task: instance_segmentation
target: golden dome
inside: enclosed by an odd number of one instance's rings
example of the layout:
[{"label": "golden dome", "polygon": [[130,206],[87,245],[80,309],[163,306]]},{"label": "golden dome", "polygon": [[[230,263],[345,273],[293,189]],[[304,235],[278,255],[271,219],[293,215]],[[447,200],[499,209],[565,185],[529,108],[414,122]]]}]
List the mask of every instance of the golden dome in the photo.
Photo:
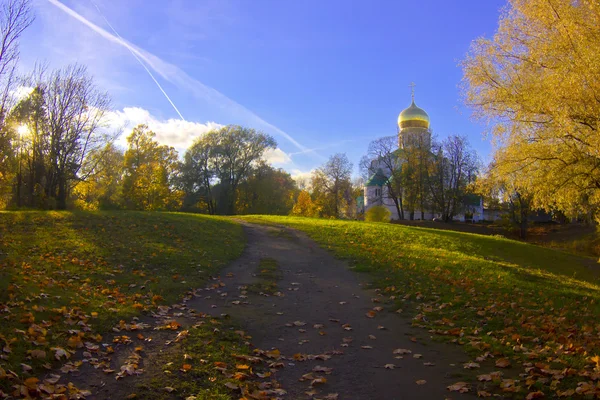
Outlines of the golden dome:
[{"label": "golden dome", "polygon": [[400,129],[412,127],[417,127],[429,129],[430,121],[428,114],[422,109],[416,106],[413,99],[411,106],[402,111],[399,115],[398,120],[398,125]]}]

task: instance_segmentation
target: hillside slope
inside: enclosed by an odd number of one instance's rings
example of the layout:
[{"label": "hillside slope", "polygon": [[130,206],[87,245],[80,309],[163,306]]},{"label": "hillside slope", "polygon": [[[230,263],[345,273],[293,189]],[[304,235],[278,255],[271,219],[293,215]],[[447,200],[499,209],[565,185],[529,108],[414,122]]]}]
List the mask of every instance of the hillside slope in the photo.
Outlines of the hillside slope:
[{"label": "hillside slope", "polygon": [[[161,306],[165,308],[181,301],[188,292],[201,286],[224,265],[239,257],[245,245],[245,238],[240,225],[226,218],[170,213],[115,212],[0,212],[0,341],[0,392],[12,390],[14,384],[22,382],[37,394],[35,375],[65,363],[75,372],[82,361],[70,362],[83,350],[89,349],[87,363],[107,355],[102,335],[123,329],[140,331],[143,327],[126,324],[125,320],[155,311]],[[180,326],[173,323],[172,329],[177,330]]]}]

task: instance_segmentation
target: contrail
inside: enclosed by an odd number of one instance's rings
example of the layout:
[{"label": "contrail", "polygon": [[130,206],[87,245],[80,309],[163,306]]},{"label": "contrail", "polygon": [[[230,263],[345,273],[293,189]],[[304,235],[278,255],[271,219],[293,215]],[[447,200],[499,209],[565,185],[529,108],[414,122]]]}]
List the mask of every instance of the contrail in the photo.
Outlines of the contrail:
[{"label": "contrail", "polygon": [[284,137],[300,150],[304,152],[313,154],[321,159],[326,159],[323,156],[301,144],[286,132],[264,120],[253,112],[214,89],[191,77],[177,66],[167,62],[149,52],[131,44],[122,38],[113,34],[98,26],[57,0],[48,0],[49,3],[55,6],[67,14],[85,25],[106,39],[126,48],[144,62],[155,72],[163,78],[179,87],[180,89],[189,90],[196,96],[220,105],[225,108],[245,118],[250,123],[259,125]]},{"label": "contrail", "polygon": [[[132,49],[126,46],[130,52],[133,56],[138,62],[146,71],[166,98],[183,121],[185,119],[179,110],[163,88],[151,72],[147,67],[145,63],[141,61],[141,60]],[[124,44],[124,40],[121,36],[116,30],[110,23],[97,5],[94,1],[90,0],[90,2],[97,10],[100,15],[111,29],[116,36],[118,37],[122,44]],[[52,4],[55,1],[50,0]]]},{"label": "contrail", "polygon": [[303,150],[297,152],[293,152],[287,153],[289,157],[296,155],[300,155],[309,153],[314,152],[318,150],[324,150],[341,145],[346,143],[350,143],[358,141],[358,139],[346,139],[344,140],[343,140],[332,143],[322,146],[315,148]]}]

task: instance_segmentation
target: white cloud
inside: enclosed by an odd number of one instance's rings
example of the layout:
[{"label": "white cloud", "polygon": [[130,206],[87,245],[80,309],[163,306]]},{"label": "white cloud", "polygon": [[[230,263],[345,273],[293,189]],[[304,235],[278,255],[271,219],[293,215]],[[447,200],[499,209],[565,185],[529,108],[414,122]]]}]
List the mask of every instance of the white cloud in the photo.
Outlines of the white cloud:
[{"label": "white cloud", "polygon": [[153,116],[148,110],[138,107],[127,107],[120,111],[115,111],[108,114],[107,119],[110,126],[114,129],[122,129],[123,133],[117,143],[124,147],[126,146],[125,139],[136,125],[143,124],[147,124],[150,130],[156,133],[156,140],[162,144],[174,147],[180,151],[183,151],[191,145],[195,139],[212,130],[221,128],[223,125],[213,122],[200,123],[178,119],[174,119],[160,120]]},{"label": "white cloud", "polygon": [[307,190],[311,191],[312,189],[311,180],[311,176],[315,169],[312,169],[308,171],[304,171],[297,169],[292,169],[290,172],[291,176],[296,182],[299,188],[303,190]]},{"label": "white cloud", "polygon": [[[109,127],[113,130],[122,130],[123,132],[116,143],[125,149],[126,145],[126,137],[130,134],[134,127],[140,124],[147,124],[149,128],[156,134],[156,140],[162,144],[174,147],[182,154],[185,150],[191,146],[195,139],[212,130],[220,129],[223,125],[213,122],[200,123],[185,120],[175,119],[160,120],[151,114],[148,110],[138,107],[127,107],[122,110],[110,112],[107,116],[107,120]],[[281,167],[293,163],[288,154],[279,148],[264,152],[263,158],[266,162],[277,167]]]},{"label": "white cloud", "polygon": [[15,98],[16,100],[20,100],[24,99],[31,94],[34,89],[34,87],[26,86],[19,86],[14,89],[10,91],[10,96]]},{"label": "white cloud", "polygon": [[279,165],[279,166],[288,164],[292,163],[292,161],[288,154],[283,151],[279,148],[274,149],[270,149],[265,152],[263,156],[264,160],[271,164]]}]

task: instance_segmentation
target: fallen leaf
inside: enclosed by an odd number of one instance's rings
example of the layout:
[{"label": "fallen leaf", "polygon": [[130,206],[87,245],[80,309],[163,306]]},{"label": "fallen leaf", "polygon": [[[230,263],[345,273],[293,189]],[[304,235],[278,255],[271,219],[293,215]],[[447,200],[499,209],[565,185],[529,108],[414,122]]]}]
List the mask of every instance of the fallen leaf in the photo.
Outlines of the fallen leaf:
[{"label": "fallen leaf", "polygon": [[318,377],[314,379],[311,382],[310,386],[314,386],[316,384],[323,384],[327,382],[327,379],[323,377]]},{"label": "fallen leaf", "polygon": [[311,370],[314,372],[320,372],[324,373],[329,374],[334,370],[331,368],[326,367],[317,365]]},{"label": "fallen leaf", "polygon": [[530,400],[535,399],[542,398],[544,397],[544,393],[541,391],[537,391],[535,392],[531,392],[526,396],[526,400]]},{"label": "fallen leaf", "polygon": [[192,369],[192,365],[190,364],[183,364],[181,370],[184,372],[186,372]]},{"label": "fallen leaf", "polygon": [[456,391],[461,393],[465,393],[469,391],[470,390],[469,387],[468,383],[464,382],[458,382],[452,385],[448,386],[447,385],[447,389],[451,391]]},{"label": "fallen leaf", "polygon": [[496,361],[495,366],[501,368],[506,368],[510,366],[511,365],[510,361],[506,358],[501,358]]},{"label": "fallen leaf", "polygon": [[425,380],[417,380],[416,383],[418,385],[423,385],[427,383],[427,381]]}]

